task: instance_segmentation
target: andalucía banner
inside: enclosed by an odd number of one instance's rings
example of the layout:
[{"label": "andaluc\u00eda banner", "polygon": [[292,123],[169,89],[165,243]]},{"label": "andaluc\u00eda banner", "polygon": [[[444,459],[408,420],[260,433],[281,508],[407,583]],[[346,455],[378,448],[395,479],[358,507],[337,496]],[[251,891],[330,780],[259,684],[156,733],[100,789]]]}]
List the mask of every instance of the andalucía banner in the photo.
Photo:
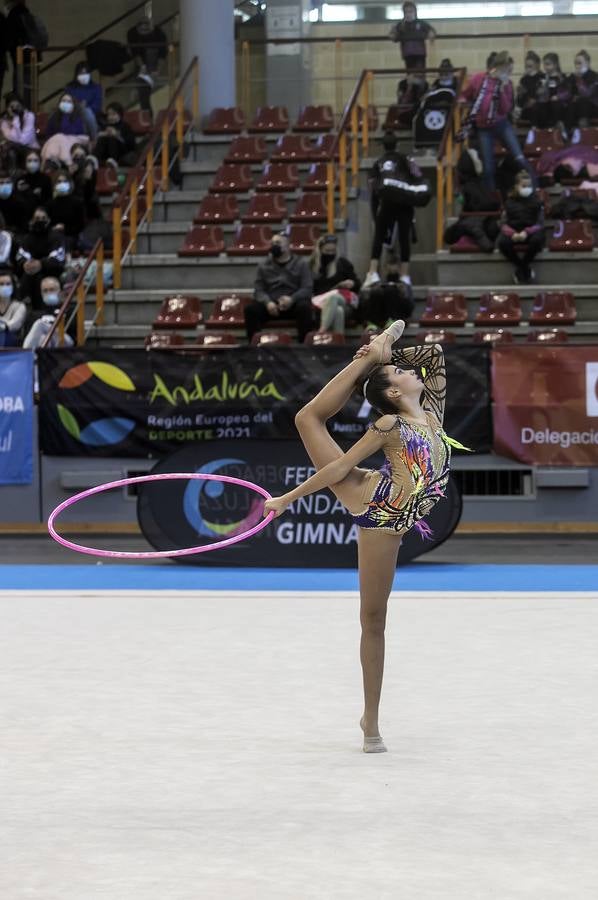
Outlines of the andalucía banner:
[{"label": "andaluc\u00eda banner", "polygon": [[496,452],[525,463],[543,465],[598,466],[598,345],[567,345],[549,346],[495,347],[491,356],[493,397],[494,445]]}]

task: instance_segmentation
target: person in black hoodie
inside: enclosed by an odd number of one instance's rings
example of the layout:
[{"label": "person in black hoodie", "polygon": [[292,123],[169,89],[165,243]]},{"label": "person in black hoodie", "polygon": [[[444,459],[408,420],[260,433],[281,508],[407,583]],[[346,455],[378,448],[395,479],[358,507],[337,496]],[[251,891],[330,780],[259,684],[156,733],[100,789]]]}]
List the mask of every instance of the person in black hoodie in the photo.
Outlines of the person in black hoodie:
[{"label": "person in black hoodie", "polygon": [[581,50],[574,58],[575,72],[569,78],[569,84],[571,95],[568,123],[570,127],[588,127],[591,119],[598,115],[598,74],[590,68],[591,58],[585,50]]},{"label": "person in black hoodie", "polygon": [[545,76],[541,69],[541,60],[538,54],[531,50],[527,52],[524,63],[525,73],[520,80],[516,94],[516,118],[530,121],[531,112],[539,98],[539,93],[544,81]]},{"label": "person in black hoodie", "polygon": [[348,308],[356,308],[358,303],[358,295],[360,284],[352,263],[348,259],[337,255],[337,237],[331,233],[319,239],[310,259],[310,265],[313,276],[313,293],[312,304],[320,310],[320,332],[329,331],[344,333]]},{"label": "person in black hoodie", "polygon": [[63,236],[58,231],[50,230],[50,219],[45,207],[37,207],[34,212],[29,227],[29,233],[22,239],[16,254],[16,268],[20,278],[20,288],[22,299],[29,298],[33,310],[44,310],[40,292],[40,285],[43,278],[49,274],[59,278],[65,266],[66,254]]},{"label": "person in black hoodie", "polygon": [[506,202],[498,244],[498,249],[514,266],[514,283],[519,284],[527,284],[535,280],[535,274],[531,266],[532,261],[544,246],[544,214],[542,201],[534,190],[530,175],[523,170],[518,173],[515,185]]},{"label": "person in black hoodie", "polygon": [[61,172],[57,177],[54,187],[54,198],[48,208],[51,224],[55,230],[61,231],[64,236],[67,249],[71,250],[76,249],[78,237],[85,225],[85,214],[83,200],[73,192],[73,183],[68,174]]},{"label": "person in black hoodie", "polygon": [[[499,232],[498,217],[481,214],[500,211],[500,199],[498,193],[488,188],[483,178],[483,167],[476,150],[469,149],[462,153],[457,164],[457,171],[462,201],[461,215],[457,221],[446,228],[444,239],[446,244],[453,245],[462,237],[470,237],[484,252],[492,252]],[[471,215],[479,212],[480,215]]]},{"label": "person in black hoodie", "polygon": [[106,125],[99,134],[95,147],[95,155],[101,164],[106,163],[115,167],[119,165],[133,165],[136,157],[136,141],[133,131],[124,119],[124,109],[121,104],[114,102],[108,105],[106,109]]},{"label": "person in black hoodie", "polygon": [[27,182],[30,194],[32,195],[35,205],[42,205],[47,206],[50,202],[52,198],[52,181],[49,175],[41,170],[41,157],[39,151],[35,150],[30,150],[27,154],[25,160],[25,172],[21,177]]}]

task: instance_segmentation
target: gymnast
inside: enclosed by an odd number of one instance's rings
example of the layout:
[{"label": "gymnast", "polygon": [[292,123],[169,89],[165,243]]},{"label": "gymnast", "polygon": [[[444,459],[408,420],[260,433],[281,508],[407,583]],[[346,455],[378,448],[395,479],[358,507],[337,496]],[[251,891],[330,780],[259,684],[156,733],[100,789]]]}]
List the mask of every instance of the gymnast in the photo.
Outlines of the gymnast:
[{"label": "gymnast", "polygon": [[[364,737],[363,752],[385,752],[387,748],[379,732],[378,715],[383,674],[387,604],[393,582],[402,535],[414,525],[425,538],[432,533],[423,518],[443,496],[448,481],[451,446],[463,446],[447,436],[442,427],[446,392],[444,357],[440,344],[417,346],[393,351],[393,345],[402,335],[406,323],[399,319],[355,354],[352,362],[331,380],[296,416],[296,425],[304,445],[317,471],[313,476],[284,495],[265,501],[265,514],[273,511],[277,517],[296,499],[327,487],[332,490],[359,526],[358,557],[361,605],[360,619],[362,632],[360,650],[364,691],[364,713],[360,722]],[[339,412],[359,384],[365,398],[380,416],[345,454],[330,435],[325,422]],[[382,449],[387,463],[380,471],[358,467],[360,462]]]}]

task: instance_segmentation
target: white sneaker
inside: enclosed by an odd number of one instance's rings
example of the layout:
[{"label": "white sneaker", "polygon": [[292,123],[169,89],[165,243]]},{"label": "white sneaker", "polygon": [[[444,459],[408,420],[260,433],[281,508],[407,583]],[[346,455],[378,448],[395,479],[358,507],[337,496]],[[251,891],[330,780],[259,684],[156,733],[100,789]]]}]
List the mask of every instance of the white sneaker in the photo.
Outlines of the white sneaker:
[{"label": "white sneaker", "polygon": [[380,283],[381,279],[380,276],[377,272],[369,272],[366,277],[363,283],[363,288],[368,288],[376,284]]}]

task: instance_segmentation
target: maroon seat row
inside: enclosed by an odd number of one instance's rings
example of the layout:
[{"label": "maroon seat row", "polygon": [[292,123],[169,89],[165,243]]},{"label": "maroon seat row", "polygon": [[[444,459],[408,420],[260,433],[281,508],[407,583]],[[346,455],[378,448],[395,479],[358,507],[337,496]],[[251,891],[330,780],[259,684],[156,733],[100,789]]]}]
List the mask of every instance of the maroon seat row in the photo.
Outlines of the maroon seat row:
[{"label": "maroon seat row", "polygon": [[293,222],[325,222],[327,217],[326,198],[321,194],[313,192],[305,194],[298,199],[290,216],[285,195],[281,193],[259,193],[251,197],[246,211],[241,214],[236,197],[232,195],[208,195],[202,201],[194,217],[194,223],[198,225],[231,224],[240,219],[242,223],[259,223],[280,222],[288,218]]},{"label": "maroon seat row", "polygon": [[[215,332],[203,333],[197,336],[194,343],[187,343],[180,332],[152,331],[145,339],[145,348],[150,349],[180,349],[184,347],[191,349],[199,348],[208,349],[226,349],[241,346],[241,343],[235,335],[229,332]],[[265,331],[256,333],[251,340],[251,345],[255,347],[286,345],[293,343],[293,335],[287,332],[279,332]],[[344,334],[312,331],[305,336],[305,344],[309,346],[345,345],[346,341]]]},{"label": "maroon seat row", "polygon": [[[463,326],[468,318],[467,300],[463,294],[451,292],[435,292],[428,295],[424,311],[419,321],[423,325],[448,326]],[[499,324],[510,325],[518,325],[522,318],[521,302],[519,295],[513,292],[488,292],[481,295],[479,307],[474,320],[475,325],[486,326]],[[530,324],[547,324],[574,325],[577,316],[574,296],[570,292],[548,291],[538,293],[535,298],[529,320]]]},{"label": "maroon seat row", "polygon": [[[238,107],[223,108],[219,107],[213,109],[204,128],[204,134],[238,134],[245,130],[255,133],[277,133],[286,132],[290,127],[289,115],[286,106],[264,106],[259,108],[253,120],[248,124],[243,110]],[[302,108],[296,121],[292,127],[293,131],[302,132],[327,132],[332,130],[334,126],[334,115],[331,105],[307,105]]]},{"label": "maroon seat row", "polygon": [[[514,343],[514,337],[512,332],[500,328],[492,331],[476,331],[473,335],[473,343],[480,344]],[[527,332],[527,341],[537,343],[566,343],[569,339],[566,331],[556,328],[545,330],[535,330]],[[423,343],[456,343],[457,338],[454,332],[441,330],[430,332],[420,332],[416,338]]]},{"label": "maroon seat row", "polygon": [[[265,256],[269,251],[273,234],[269,225],[253,225],[249,224],[240,226],[237,230],[233,243],[226,248],[222,228],[217,225],[194,225],[187,234],[183,244],[178,253],[178,257],[215,257],[225,252],[230,256]],[[321,232],[318,226],[310,224],[292,224],[288,231],[291,252],[298,254],[308,254],[312,252]]]}]

